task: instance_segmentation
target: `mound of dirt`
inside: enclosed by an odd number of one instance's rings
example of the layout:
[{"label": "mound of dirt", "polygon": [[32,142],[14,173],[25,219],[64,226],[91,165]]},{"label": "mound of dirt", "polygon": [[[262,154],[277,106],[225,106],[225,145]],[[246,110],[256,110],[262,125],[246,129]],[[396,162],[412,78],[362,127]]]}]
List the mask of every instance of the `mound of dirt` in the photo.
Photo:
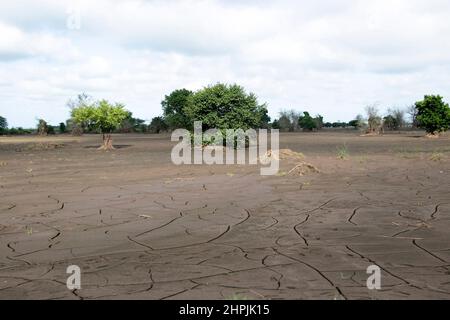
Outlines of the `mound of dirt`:
[{"label": "mound of dirt", "polygon": [[303,176],[307,174],[315,173],[319,173],[321,172],[318,168],[311,164],[306,162],[301,162],[291,169],[287,174],[288,175]]},{"label": "mound of dirt", "polygon": [[440,137],[440,135],[438,134],[427,133],[425,137],[429,139],[439,139]]},{"label": "mound of dirt", "polygon": [[296,160],[296,161],[304,159],[306,157],[301,153],[295,152],[290,149],[280,149],[277,156],[272,150],[268,150],[265,154],[265,155],[260,158],[261,162],[266,163],[271,162],[269,161],[273,159],[276,160]]}]

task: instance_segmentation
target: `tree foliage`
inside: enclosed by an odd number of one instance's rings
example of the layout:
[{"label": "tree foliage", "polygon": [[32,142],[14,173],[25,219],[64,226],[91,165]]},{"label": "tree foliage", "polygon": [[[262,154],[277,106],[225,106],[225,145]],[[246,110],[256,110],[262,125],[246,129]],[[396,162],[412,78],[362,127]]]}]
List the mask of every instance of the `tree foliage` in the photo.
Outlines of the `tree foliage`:
[{"label": "tree foliage", "polygon": [[119,103],[111,104],[106,100],[101,100],[91,105],[80,106],[72,109],[71,115],[75,122],[81,124],[87,124],[87,126],[94,128],[102,133],[111,133],[119,127],[123,120],[129,116],[129,112],[124,109],[124,105]]},{"label": "tree foliage", "polygon": [[85,125],[103,133],[103,146],[100,148],[106,150],[113,149],[111,133],[118,128],[123,121],[129,116],[129,112],[125,110],[124,105],[119,103],[111,104],[106,100],[101,100],[90,105],[81,105],[72,109],[71,114],[72,118],[76,123]]},{"label": "tree foliage", "polygon": [[193,94],[193,92],[189,90],[185,89],[178,89],[169,94],[165,96],[165,99],[161,103],[163,110],[164,121],[171,129],[186,128],[192,127],[191,120],[184,110],[188,107],[189,101]]},{"label": "tree foliage", "polygon": [[1,116],[0,117],[0,130],[2,129],[6,129],[8,128],[8,124],[7,119]]},{"label": "tree foliage", "polygon": [[213,86],[206,87],[198,91],[193,94],[184,110],[190,121],[190,127],[192,127],[194,121],[202,121],[204,130],[212,128],[223,129],[241,129],[246,130],[250,128],[257,128],[262,124],[267,113],[267,109],[265,105],[259,105],[256,96],[252,93],[247,94],[243,87],[235,84],[229,85],[220,83]]},{"label": "tree foliage", "polygon": [[314,118],[308,113],[310,112],[305,111],[302,116],[299,117],[298,122],[299,126],[304,130],[308,131],[312,131],[319,128],[319,124],[323,123],[323,119],[321,116]]},{"label": "tree foliage", "polygon": [[433,134],[443,132],[449,129],[450,123],[450,109],[448,103],[443,102],[443,97],[436,95],[426,95],[422,101],[418,101],[415,105],[417,110],[417,120],[420,127],[425,129],[429,133]]},{"label": "tree foliage", "polygon": [[158,134],[164,131],[167,131],[169,127],[166,123],[163,117],[154,117],[151,122],[149,126],[149,131],[153,133],[157,133]]}]

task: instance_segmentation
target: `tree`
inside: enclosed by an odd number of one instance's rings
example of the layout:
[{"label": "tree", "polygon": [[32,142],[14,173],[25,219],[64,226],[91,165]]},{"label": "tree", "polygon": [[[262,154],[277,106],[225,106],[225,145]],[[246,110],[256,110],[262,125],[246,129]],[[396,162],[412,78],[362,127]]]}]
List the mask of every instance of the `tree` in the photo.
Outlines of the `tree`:
[{"label": "tree", "polygon": [[298,121],[298,123],[301,128],[306,131],[312,131],[315,129],[317,129],[317,124],[316,119],[311,117],[309,113],[310,112],[304,112],[302,117],[301,115]]},{"label": "tree", "polygon": [[39,119],[37,129],[37,134],[43,136],[48,134],[48,126],[46,121],[42,119]]},{"label": "tree", "polygon": [[279,120],[276,119],[272,122],[271,127],[273,129],[279,129],[277,130],[281,129],[280,127]]},{"label": "tree", "polygon": [[278,121],[278,125],[280,130],[285,132],[287,131],[291,131],[292,128],[293,130],[293,127],[291,123],[291,121],[288,116],[283,114],[280,111],[280,117]]},{"label": "tree", "polygon": [[316,124],[316,129],[321,130],[323,128],[324,124],[323,119],[323,115],[322,117],[319,113],[314,119],[314,120]]},{"label": "tree", "polygon": [[410,116],[411,124],[413,128],[418,128],[419,126],[417,119],[417,110],[416,105],[412,105],[408,107],[406,113]]},{"label": "tree", "polygon": [[62,121],[59,125],[59,131],[61,134],[66,133],[67,129],[66,124],[63,122]]},{"label": "tree", "polygon": [[133,117],[131,112],[128,112],[128,113],[127,117],[123,120],[120,126],[120,131],[125,133],[136,132],[145,132],[146,130],[144,123],[145,123],[145,120]]},{"label": "tree", "polygon": [[203,124],[203,129],[209,129],[213,128],[220,129],[241,129],[246,130],[250,128],[258,128],[262,121],[262,117],[265,112],[266,106],[258,104],[257,98],[253,93],[247,94],[243,87],[235,84],[231,85],[219,83],[215,85],[206,87],[196,92],[189,100],[188,104],[184,109],[191,122],[200,120]]},{"label": "tree", "polygon": [[169,130],[168,129],[168,126],[165,121],[164,118],[160,117],[154,117],[151,122],[149,126],[149,128],[150,132],[159,134],[160,132]]},{"label": "tree", "polygon": [[381,126],[382,122],[381,116],[379,115],[379,111],[377,106],[375,105],[371,105],[366,107],[367,118],[368,126],[369,133],[373,133],[378,132]]},{"label": "tree", "polygon": [[270,125],[269,124],[271,120],[270,116],[268,114],[268,110],[266,105],[262,105],[259,109],[260,113],[260,121],[259,128],[268,129]]},{"label": "tree", "polygon": [[390,130],[397,130],[399,127],[397,119],[392,115],[388,114],[390,115],[385,116],[383,120],[384,124],[385,127]]},{"label": "tree", "polygon": [[[92,106],[95,102],[93,98],[89,95],[85,93],[80,93],[76,99],[71,99],[67,102],[67,106],[72,110],[77,109],[89,110],[87,107]],[[73,118],[67,121],[68,126],[71,130],[73,136],[80,136],[86,131],[92,131],[93,128],[88,120],[81,122],[77,123]],[[87,113],[84,118],[88,119]]]},{"label": "tree", "polygon": [[107,150],[114,149],[112,142],[112,132],[119,127],[122,122],[130,113],[124,109],[124,105],[119,103],[111,104],[106,100],[101,100],[91,105],[83,105],[73,108],[71,114],[72,117],[76,123],[80,124],[84,123],[99,131],[103,134],[103,145],[98,149]]},{"label": "tree", "polygon": [[401,128],[405,125],[405,111],[401,109],[397,108],[393,109],[388,109],[388,115],[392,116],[395,120],[395,130],[397,130]]},{"label": "tree", "polygon": [[415,105],[417,109],[417,120],[420,127],[425,129],[427,133],[435,135],[445,131],[449,129],[450,123],[450,109],[448,104],[444,102],[442,97],[438,95],[426,95],[422,101],[418,101]]},{"label": "tree", "polygon": [[8,127],[7,119],[1,116],[0,117],[0,134],[6,134],[8,130],[7,131]]},{"label": "tree", "polygon": [[356,120],[352,120],[349,122],[349,126],[354,127],[356,130],[359,126],[359,124],[358,120],[354,119]]},{"label": "tree", "polygon": [[189,101],[193,94],[193,92],[186,89],[180,89],[174,91],[168,95],[166,95],[164,100],[161,103],[165,122],[171,129],[186,128],[184,129],[192,128],[193,124],[189,116],[186,113],[184,109],[188,107]]},{"label": "tree", "polygon": [[282,130],[285,131],[294,132],[298,130],[299,128],[299,119],[302,115],[302,113],[292,109],[290,110],[284,110],[280,111],[279,116],[280,114],[279,122]]}]

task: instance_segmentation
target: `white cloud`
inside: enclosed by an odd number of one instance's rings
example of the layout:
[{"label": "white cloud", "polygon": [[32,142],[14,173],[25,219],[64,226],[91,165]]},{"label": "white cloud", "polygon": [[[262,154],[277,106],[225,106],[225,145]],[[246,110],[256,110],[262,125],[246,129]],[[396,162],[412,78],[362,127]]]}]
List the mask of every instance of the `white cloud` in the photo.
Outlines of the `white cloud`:
[{"label": "white cloud", "polygon": [[161,0],[151,1],[78,1],[81,12],[81,30],[66,29],[67,9],[77,1],[44,1],[3,2],[0,5],[0,112],[13,125],[32,126],[38,116],[55,123],[62,121],[69,115],[64,102],[83,90],[97,97],[125,102],[137,116],[147,119],[160,114],[160,100],[172,90],[183,86],[193,90],[217,81],[236,82],[255,92],[262,102],[267,101],[273,117],[281,108],[296,108],[322,114],[329,120],[349,120],[364,109],[364,105],[378,101],[385,107],[406,105],[429,93],[439,93],[450,99],[450,3],[445,0],[381,0],[369,2],[364,0],[278,1]]}]

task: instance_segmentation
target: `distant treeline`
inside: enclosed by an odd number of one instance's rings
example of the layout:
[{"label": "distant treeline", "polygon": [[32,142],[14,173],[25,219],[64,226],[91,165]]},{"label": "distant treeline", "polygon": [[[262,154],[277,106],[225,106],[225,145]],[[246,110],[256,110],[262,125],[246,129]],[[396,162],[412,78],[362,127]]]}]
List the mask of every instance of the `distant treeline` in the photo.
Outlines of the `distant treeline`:
[{"label": "distant treeline", "polygon": [[[230,85],[219,83],[215,85],[205,87],[195,92],[185,89],[178,89],[165,96],[161,103],[162,115],[153,118],[149,123],[145,120],[133,116],[132,112],[125,109],[125,105],[117,103],[113,105],[105,100],[95,101],[89,96],[83,93],[68,102],[72,117],[56,126],[49,125],[45,120],[39,118],[36,129],[8,128],[7,119],[0,116],[0,134],[6,134],[15,135],[36,133],[42,135],[71,133],[77,135],[84,133],[155,133],[168,132],[181,128],[192,130],[194,121],[202,121],[204,131],[211,128],[224,129],[274,128],[283,132],[316,131],[325,128],[348,128],[357,129],[370,133],[377,133],[387,130],[400,130],[404,128],[422,128],[432,134],[446,131],[450,125],[450,109],[441,96],[425,96],[424,99],[406,108],[389,108],[386,114],[382,115],[377,105],[370,105],[365,108],[365,115],[359,114],[352,120],[348,122],[325,122],[323,116],[319,114],[312,116],[309,111],[300,112],[294,109],[280,111],[278,117],[272,121],[268,114],[267,104],[259,104],[256,94],[245,92],[244,87],[234,84]],[[121,115],[116,114],[120,111]]]}]

